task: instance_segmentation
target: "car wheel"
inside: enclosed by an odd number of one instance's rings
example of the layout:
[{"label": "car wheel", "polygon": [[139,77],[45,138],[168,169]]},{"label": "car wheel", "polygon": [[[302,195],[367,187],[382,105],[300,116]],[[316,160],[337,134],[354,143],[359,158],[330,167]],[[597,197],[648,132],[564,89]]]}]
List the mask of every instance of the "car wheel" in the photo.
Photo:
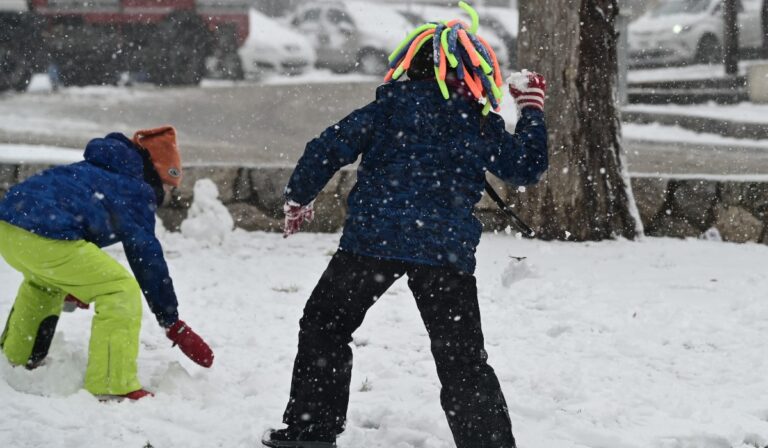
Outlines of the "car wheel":
[{"label": "car wheel", "polygon": [[82,57],[75,62],[71,62],[59,60],[57,62],[61,85],[68,86],[107,85],[117,85],[119,78],[119,71],[106,60],[101,59],[91,59]]},{"label": "car wheel", "polygon": [[0,45],[0,91],[12,89],[18,91],[24,91],[28,85],[32,75],[31,67],[27,60],[22,52],[15,48],[10,48],[10,45]]},{"label": "car wheel", "polygon": [[723,50],[722,46],[717,38],[711,34],[707,34],[701,38],[698,44],[695,59],[696,63],[710,64],[721,63],[723,60]]},{"label": "car wheel", "polygon": [[220,59],[217,60],[217,66],[216,73],[220,79],[233,80],[240,80],[244,79],[244,72],[240,56],[235,52],[223,55]]},{"label": "car wheel", "polygon": [[384,76],[389,68],[387,55],[381,51],[373,49],[365,49],[360,52],[358,59],[358,68],[361,73],[368,75],[379,75]]},{"label": "car wheel", "polygon": [[355,69],[356,65],[350,65],[348,66],[331,66],[330,69],[333,73],[338,74],[346,74],[351,72]]}]

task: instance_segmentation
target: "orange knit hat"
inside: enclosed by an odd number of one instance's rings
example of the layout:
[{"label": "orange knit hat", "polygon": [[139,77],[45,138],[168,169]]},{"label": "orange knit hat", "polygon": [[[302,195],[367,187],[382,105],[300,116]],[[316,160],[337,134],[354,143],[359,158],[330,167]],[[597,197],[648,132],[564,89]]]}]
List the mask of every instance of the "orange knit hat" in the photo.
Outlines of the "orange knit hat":
[{"label": "orange knit hat", "polygon": [[174,127],[170,126],[164,126],[156,128],[140,130],[135,133],[133,137],[133,142],[140,147],[148,151],[153,164],[157,172],[163,183],[176,187],[180,186],[182,174],[181,160],[177,145],[176,132]]}]

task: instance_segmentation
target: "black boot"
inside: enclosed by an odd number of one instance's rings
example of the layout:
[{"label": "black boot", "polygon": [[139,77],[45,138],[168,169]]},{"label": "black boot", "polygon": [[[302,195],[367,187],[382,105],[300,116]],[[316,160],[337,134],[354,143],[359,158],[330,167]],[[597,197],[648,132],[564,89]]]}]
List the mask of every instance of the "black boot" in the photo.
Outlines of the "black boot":
[{"label": "black boot", "polygon": [[330,431],[316,425],[310,425],[305,427],[289,426],[288,428],[279,430],[272,429],[267,431],[262,438],[263,445],[274,448],[336,448],[336,434]]}]

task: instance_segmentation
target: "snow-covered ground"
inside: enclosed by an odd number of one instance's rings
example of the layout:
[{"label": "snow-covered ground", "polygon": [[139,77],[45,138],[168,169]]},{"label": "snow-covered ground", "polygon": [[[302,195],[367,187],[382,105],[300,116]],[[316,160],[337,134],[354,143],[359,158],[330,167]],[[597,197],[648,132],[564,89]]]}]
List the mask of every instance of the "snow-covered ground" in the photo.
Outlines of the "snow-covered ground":
[{"label": "snow-covered ground", "polygon": [[699,117],[720,119],[724,120],[751,123],[768,123],[768,104],[758,104],[746,102],[734,105],[723,105],[710,102],[710,103],[690,105],[631,105],[623,107],[623,110],[633,112],[644,112],[660,114],[666,114],[687,115]]},{"label": "snow-covered ground", "polygon": [[[766,246],[658,239],[583,244],[525,241],[503,234],[484,236],[478,255],[479,293],[488,350],[507,397],[519,445],[524,448],[731,448],[763,447],[768,443],[768,352],[765,343],[768,332],[768,278],[765,274]],[[210,239],[199,231],[206,221],[197,216],[190,235],[161,233],[180,301],[180,316],[209,341],[217,355],[210,371],[192,364],[168,341],[145,306],[139,360],[141,380],[157,397],[133,403],[99,403],[82,388],[92,310],[63,315],[47,363],[32,373],[0,361],[0,447],[255,447],[264,428],[279,424],[287,396],[302,306],[337,245],[338,235],[300,234],[285,240],[279,234],[232,232],[218,226]],[[429,342],[406,282],[400,281],[372,310],[354,340],[355,361],[348,429],[339,440],[340,447],[439,448],[454,446],[439,403],[439,386],[429,349]],[[20,275],[0,262],[0,315],[6,319]],[[200,215],[223,213],[213,203],[199,204]],[[119,247],[108,251],[125,263]],[[526,256],[521,263],[510,257]]]},{"label": "snow-covered ground", "polygon": [[[257,81],[251,80],[238,81],[214,79],[202,79],[200,86],[204,88],[210,88],[229,87],[242,84],[285,85],[321,83],[377,82],[382,80],[383,76],[370,76],[357,73],[343,74],[336,74],[327,69],[312,69],[300,75],[290,76],[275,74],[270,74]],[[142,87],[138,89],[124,86],[94,86],[61,88],[59,92],[73,96],[99,95],[105,97],[105,99],[117,97],[117,100],[125,99],[125,95],[137,95],[146,90],[152,90],[156,87],[151,84],[137,84]],[[46,74],[39,73],[34,75],[28,88],[28,93],[49,93],[53,92],[51,81]],[[150,93],[145,93],[148,97]]]},{"label": "snow-covered ground", "polygon": [[[726,77],[724,64],[709,65],[705,64],[676,67],[668,67],[641,69],[633,69],[628,72],[628,78],[629,82],[650,82],[676,80],[689,80],[715,78],[721,78]],[[739,74],[743,76],[747,74],[750,66],[757,64],[764,64],[768,61],[762,60],[747,60],[739,62]]]},{"label": "snow-covered ground", "polygon": [[[768,151],[768,140],[742,139],[736,138],[724,137],[718,134],[708,133],[700,133],[677,126],[667,126],[655,123],[647,124],[622,123],[622,134],[624,138],[632,140],[640,140],[658,142],[676,142],[692,144],[712,145],[731,146],[740,148],[763,149]],[[768,122],[768,116],[765,121]]]},{"label": "snow-covered ground", "polygon": [[67,148],[36,145],[12,144],[0,144],[0,163],[8,163],[13,164],[22,163],[59,164],[65,164],[78,162],[83,159],[83,149],[73,149]]}]

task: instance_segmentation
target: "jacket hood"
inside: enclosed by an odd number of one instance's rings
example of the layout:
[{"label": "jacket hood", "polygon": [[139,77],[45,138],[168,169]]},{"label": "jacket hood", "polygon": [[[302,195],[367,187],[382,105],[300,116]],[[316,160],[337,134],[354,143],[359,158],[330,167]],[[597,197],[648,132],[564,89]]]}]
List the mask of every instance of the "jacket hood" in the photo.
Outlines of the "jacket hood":
[{"label": "jacket hood", "polygon": [[87,144],[84,155],[86,161],[109,171],[141,179],[143,176],[143,161],[138,149],[131,140],[121,133],[110,133],[106,137],[94,139]]}]

